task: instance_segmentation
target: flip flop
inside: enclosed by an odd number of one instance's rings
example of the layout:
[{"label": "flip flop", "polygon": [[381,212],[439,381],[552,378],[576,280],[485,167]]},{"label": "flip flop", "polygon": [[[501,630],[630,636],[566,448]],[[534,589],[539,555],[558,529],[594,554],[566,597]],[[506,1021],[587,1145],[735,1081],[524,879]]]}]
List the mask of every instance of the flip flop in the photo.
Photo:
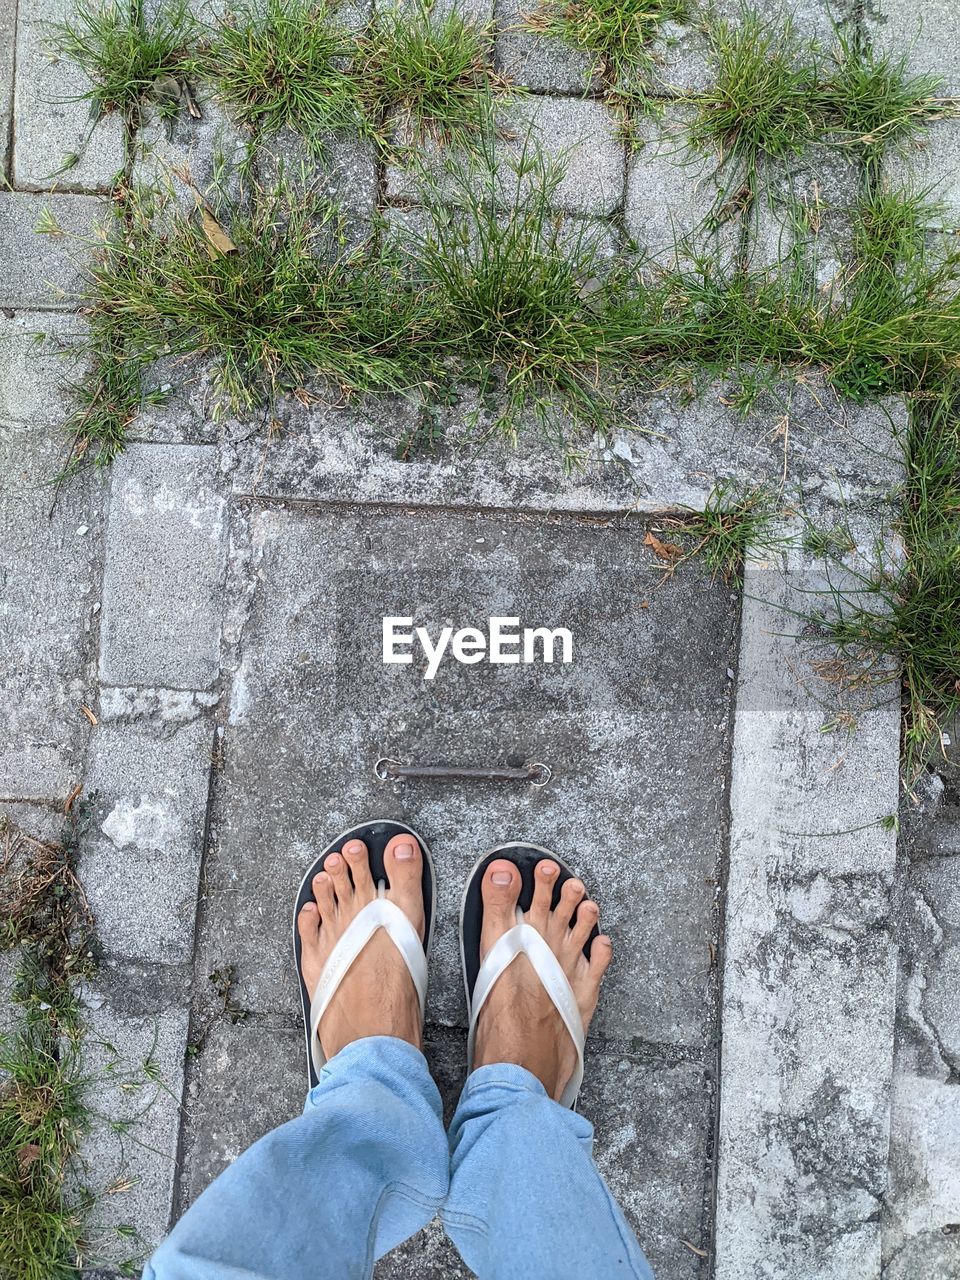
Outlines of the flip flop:
[{"label": "flip flop", "polygon": [[[378,928],[384,928],[396,945],[412,976],[419,1000],[422,1024],[424,1016],[430,950],[432,943],[435,913],[435,870],[431,854],[421,836],[408,826],[391,820],[377,820],[352,827],[333,840],[311,865],[302,879],[294,906],[293,921],[294,953],[304,1019],[309,1089],[318,1083],[320,1071],[326,1061],[317,1032],[321,1018],[350,967]],[[323,970],[312,1002],[302,976],[300,940],[296,920],[303,906],[313,899],[312,880],[322,869],[328,857],[352,839],[363,840],[368,850],[372,877],[378,888],[378,897],[362,908],[335,946]],[[423,865],[422,881],[425,919],[425,941],[421,942],[412,924],[403,911],[383,895],[389,884],[384,862],[385,845],[394,837],[403,834],[411,835],[421,848]]]},{"label": "flip flop", "polygon": [[[583,1055],[585,1033],[574,993],[556,957],[540,933],[521,918],[531,905],[534,889],[534,869],[541,860],[550,859],[561,869],[554,886],[551,906],[556,907],[563,884],[576,876],[554,851],[536,845],[508,843],[490,850],[479,859],[469,875],[462,902],[460,921],[461,954],[467,1006],[469,1012],[468,1071],[473,1069],[475,1037],[479,1014],[497,979],[520,953],[525,954],[559,1013],[576,1047],[578,1060],[576,1069],[559,1102],[570,1109],[575,1106],[583,1076]],[[517,909],[517,924],[498,939],[481,964],[480,945],[483,914],[481,887],[483,876],[490,863],[498,858],[512,862],[520,871],[522,882]],[[588,960],[593,941],[601,931],[595,925],[582,949]]]}]

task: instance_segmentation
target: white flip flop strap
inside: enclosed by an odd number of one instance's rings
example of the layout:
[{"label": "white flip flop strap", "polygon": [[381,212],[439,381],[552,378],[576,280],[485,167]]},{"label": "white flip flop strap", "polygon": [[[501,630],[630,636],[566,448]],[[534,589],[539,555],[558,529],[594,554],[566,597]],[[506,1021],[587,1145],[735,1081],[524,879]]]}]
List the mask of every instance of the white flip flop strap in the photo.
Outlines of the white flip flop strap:
[{"label": "white flip flop strap", "polygon": [[377,930],[383,928],[396,946],[409,970],[417,992],[422,1022],[424,1014],[428,974],[427,960],[422,943],[409,919],[398,906],[382,895],[360,910],[336,944],[321,974],[310,1008],[310,1042],[314,1068],[318,1075],[326,1060],[319,1040],[318,1029],[322,1017],[351,966]]},{"label": "white flip flop strap", "polygon": [[498,979],[517,956],[525,953],[548,995],[558,1011],[574,1043],[577,1054],[577,1066],[560,1099],[561,1105],[572,1108],[578,1095],[584,1072],[583,1051],[586,1037],[574,993],[555,955],[540,933],[529,924],[519,923],[498,939],[486,956],[477,975],[471,1006],[468,1039],[468,1069],[472,1070],[476,1027],[479,1015],[485,1002]]}]

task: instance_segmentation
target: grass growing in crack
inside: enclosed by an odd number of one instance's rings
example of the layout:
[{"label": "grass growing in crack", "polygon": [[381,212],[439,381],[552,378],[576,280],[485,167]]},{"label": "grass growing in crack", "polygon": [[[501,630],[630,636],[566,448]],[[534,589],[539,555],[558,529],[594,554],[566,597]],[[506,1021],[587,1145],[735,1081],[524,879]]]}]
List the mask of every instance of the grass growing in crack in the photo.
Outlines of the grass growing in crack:
[{"label": "grass growing in crack", "polygon": [[568,3],[550,0],[524,18],[523,25],[528,30],[560,40],[589,53],[595,59],[595,66],[608,85],[633,79],[652,65],[651,46],[665,21],[684,22],[689,16],[690,5],[687,0],[572,0]]},{"label": "grass growing in crack", "polygon": [[21,1016],[18,1029],[0,1040],[0,1274],[23,1280],[67,1280],[78,1272],[85,1206],[81,1198],[65,1195],[66,1168],[86,1127],[87,1115],[78,1058],[81,1029],[73,982],[90,970],[88,948],[93,920],[74,871],[77,825],[74,813],[64,843],[35,840],[5,822],[0,830],[0,916],[3,920],[3,948],[19,947],[22,958],[13,1000]]},{"label": "grass growing in crack", "polygon": [[904,758],[906,775],[913,777],[925,764],[942,726],[960,711],[960,386],[955,377],[951,385],[932,398],[913,403],[907,448],[903,512],[899,526],[905,555],[897,564],[878,564],[867,570],[847,569],[843,583],[832,590],[837,615],[823,624],[842,654],[867,673],[879,671],[878,682],[901,678],[905,697]]},{"label": "grass growing in crack", "polygon": [[421,0],[412,8],[388,7],[379,11],[357,41],[351,69],[361,103],[374,128],[380,128],[388,113],[397,109],[415,137],[432,136],[444,141],[468,141],[489,123],[491,91],[495,79],[490,60],[492,35],[490,27],[477,26],[454,9],[441,16],[433,16],[431,3]]},{"label": "grass growing in crack", "polygon": [[711,56],[714,73],[712,86],[694,99],[697,111],[689,131],[693,145],[708,152],[719,152],[721,163],[733,167],[736,182],[753,181],[763,159],[782,160],[801,153],[822,129],[824,118],[818,86],[820,77],[819,58],[815,45],[801,39],[790,17],[776,28],[756,10],[746,9],[735,24],[721,20],[710,26]]},{"label": "grass growing in crack", "polygon": [[330,131],[359,124],[356,89],[345,69],[353,50],[349,35],[336,21],[329,8],[312,0],[247,0],[234,6],[204,40],[200,57],[202,70],[238,123],[264,136],[287,127],[298,132],[315,151],[322,151],[322,136]]},{"label": "grass growing in crack", "polygon": [[90,100],[95,118],[116,110],[131,118],[146,101],[154,104],[162,116],[169,117],[177,113],[182,96],[189,93],[189,81],[197,72],[195,44],[199,29],[186,0],[166,0],[149,12],[138,0],[107,0],[106,4],[80,0],[71,20],[52,26],[51,40],[58,52],[80,66],[92,83],[83,96]]},{"label": "grass growing in crack", "polygon": [[581,228],[570,229],[552,206],[561,170],[542,155],[524,146],[518,156],[495,163],[488,153],[474,169],[451,160],[425,198],[430,217],[427,229],[407,239],[415,274],[427,294],[434,317],[433,342],[439,359],[459,377],[478,385],[481,401],[490,411],[490,429],[515,438],[526,422],[535,422],[562,443],[554,422],[560,405],[568,418],[567,426],[600,427],[609,416],[597,373],[606,347],[603,318],[612,288],[596,245]]},{"label": "grass growing in crack", "polygon": [[762,487],[746,488],[731,479],[716,484],[702,511],[693,511],[683,522],[680,531],[686,545],[693,543],[685,553],[684,558],[701,557],[711,573],[729,584],[741,585],[743,564],[748,550],[771,552],[785,545],[786,539],[778,530],[780,507],[774,495]]},{"label": "grass growing in crack", "polygon": [[116,233],[95,257],[91,270],[90,313],[94,328],[122,334],[126,350],[139,369],[164,356],[208,355],[214,363],[213,384],[225,405],[240,413],[259,407],[284,390],[304,394],[305,385],[318,377],[328,379],[344,392],[407,390],[421,378],[423,300],[403,285],[401,264],[388,250],[345,250],[342,223],[335,207],[316,193],[297,191],[282,178],[279,186],[268,192],[255,187],[244,205],[221,204],[215,217],[207,206],[192,215],[167,210],[168,232],[159,236],[151,229],[152,208],[140,206],[133,195],[127,203],[129,225]]},{"label": "grass growing in crack", "polygon": [[895,55],[862,48],[853,38],[838,30],[836,47],[833,53],[834,67],[821,89],[823,108],[831,127],[832,140],[857,147],[868,160],[876,162],[886,147],[892,144],[902,146],[917,136],[928,122],[945,112],[946,104],[935,100],[943,80],[935,74],[909,75],[907,70],[908,54]]}]

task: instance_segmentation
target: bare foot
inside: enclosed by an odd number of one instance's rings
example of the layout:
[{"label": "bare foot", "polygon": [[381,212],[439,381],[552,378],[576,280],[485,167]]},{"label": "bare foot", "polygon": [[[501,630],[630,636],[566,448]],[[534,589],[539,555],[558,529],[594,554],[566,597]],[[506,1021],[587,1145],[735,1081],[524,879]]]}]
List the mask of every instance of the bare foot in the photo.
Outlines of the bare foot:
[{"label": "bare foot", "polygon": [[[401,954],[385,930],[379,929],[365,946],[341,982],[320,1021],[318,1034],[324,1054],[328,1060],[352,1041],[375,1035],[394,1036],[421,1048],[420,1008],[415,986]],[[331,854],[312,883],[315,901],[304,904],[296,920],[302,947],[302,972],[311,1000],[323,969],[335,945],[360,910],[377,897],[366,845],[360,840],[347,841],[341,853]],[[422,890],[422,854],[416,839],[404,833],[390,838],[383,856],[390,887],[384,896],[402,909],[423,941],[425,924]]]},{"label": "bare foot", "polygon": [[[577,1066],[577,1051],[567,1029],[525,954],[514,959],[496,982],[480,1012],[476,1034],[474,1066],[506,1062],[521,1065],[539,1078],[551,1097],[558,1101]],[[560,870],[556,863],[547,859],[536,864],[534,896],[524,919],[543,936],[560,963],[574,993],[585,1032],[596,1008],[601,980],[612,958],[612,944],[605,934],[594,938],[588,962],[582,950],[600,914],[596,902],[582,900],[586,891],[581,881],[572,878],[564,884],[556,910],[551,909],[553,888]],[[495,941],[517,923],[516,910],[522,880],[517,866],[505,859],[497,859],[485,871],[482,882],[483,918],[481,937],[481,963]],[[571,927],[571,918],[579,903],[576,923]]]}]

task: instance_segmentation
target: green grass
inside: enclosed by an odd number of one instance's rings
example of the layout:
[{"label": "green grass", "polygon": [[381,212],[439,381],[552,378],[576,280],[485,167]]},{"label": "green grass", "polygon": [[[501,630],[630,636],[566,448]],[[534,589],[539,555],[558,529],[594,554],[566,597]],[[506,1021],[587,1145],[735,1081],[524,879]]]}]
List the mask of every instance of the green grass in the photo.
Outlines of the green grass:
[{"label": "green grass", "polygon": [[90,100],[95,116],[119,111],[129,118],[144,104],[150,101],[165,117],[176,113],[197,70],[194,46],[199,29],[186,0],[167,0],[153,12],[135,0],[108,0],[104,3],[79,0],[71,20],[51,27],[51,41],[58,53],[80,66],[92,82],[85,96]]},{"label": "green grass", "polygon": [[88,950],[92,920],[74,871],[76,827],[71,823],[64,844],[35,840],[3,821],[0,831],[0,912],[3,922],[2,946],[19,948],[20,964],[13,1002],[20,1018],[17,1029],[0,1040],[0,1275],[19,1280],[74,1280],[82,1249],[85,1200],[75,1189],[68,1197],[65,1190],[66,1170],[85,1130],[88,1119],[78,1055],[82,1029],[73,983],[89,972]]},{"label": "green grass", "polygon": [[960,381],[955,377],[938,395],[913,402],[905,458],[906,472],[901,515],[897,529],[903,547],[903,558],[894,563],[880,556],[874,566],[865,570],[846,566],[842,580],[832,590],[836,614],[823,623],[828,635],[862,678],[878,684],[901,680],[904,692],[904,766],[908,781],[918,775],[937,747],[941,727],[960,712]]},{"label": "green grass", "polygon": [[361,123],[356,88],[346,70],[353,48],[348,32],[338,23],[328,6],[308,0],[253,0],[235,5],[215,28],[209,30],[199,52],[201,70],[238,123],[262,136],[288,128],[300,133],[315,152],[321,151],[324,133]]},{"label": "green grass", "polygon": [[481,402],[487,406],[491,429],[516,438],[526,421],[549,430],[561,405],[571,427],[598,428],[609,416],[597,373],[606,345],[603,322],[611,287],[597,248],[580,223],[571,230],[552,208],[562,168],[526,145],[516,156],[495,158],[489,150],[472,168],[450,159],[425,199],[430,216],[426,230],[407,239],[415,283],[426,295],[433,322],[430,338],[436,360],[478,386]]},{"label": "green grass", "polygon": [[528,30],[563,41],[590,54],[596,68],[609,86],[622,81],[630,82],[653,64],[650,49],[664,21],[685,22],[689,16],[690,5],[687,0],[549,0],[524,18],[523,25]]},{"label": "green grass", "polygon": [[357,39],[351,71],[363,109],[375,129],[381,129],[389,112],[400,112],[401,121],[411,126],[415,138],[430,136],[445,141],[468,141],[489,124],[492,88],[496,78],[491,67],[492,30],[469,21],[454,9],[439,17],[433,16],[431,3],[421,0],[416,5],[402,8],[391,5],[379,9],[368,27]]},{"label": "green grass", "polygon": [[830,127],[832,141],[857,147],[869,160],[877,160],[889,145],[901,147],[916,138],[929,121],[945,113],[947,105],[936,98],[942,83],[941,77],[931,74],[910,76],[907,69],[908,55],[881,53],[862,47],[848,36],[838,31],[832,69],[821,89],[824,111]]},{"label": "green grass", "polygon": [[[135,195],[128,204],[128,219],[96,254],[90,273],[90,321],[94,332],[121,341],[126,356],[140,371],[162,356],[210,356],[214,366],[214,386],[224,405],[238,412],[250,410],[286,390],[305,394],[307,385],[318,378],[330,380],[341,393],[407,389],[421,378],[423,300],[403,285],[401,264],[388,250],[349,251],[343,247],[343,227],[336,208],[314,192],[295,191],[283,181],[274,191],[253,190],[244,205],[219,204],[216,216],[171,211],[167,234],[157,237],[151,226],[152,207],[139,208]],[[130,377],[133,365],[112,372]]]},{"label": "green grass", "polygon": [[693,146],[720,155],[722,163],[732,165],[737,172],[737,181],[754,178],[763,159],[784,160],[801,153],[825,126],[819,87],[820,59],[816,46],[800,37],[789,15],[781,25],[773,25],[757,11],[745,8],[736,23],[717,21],[710,25],[712,86],[694,99],[696,113],[689,132]]}]

